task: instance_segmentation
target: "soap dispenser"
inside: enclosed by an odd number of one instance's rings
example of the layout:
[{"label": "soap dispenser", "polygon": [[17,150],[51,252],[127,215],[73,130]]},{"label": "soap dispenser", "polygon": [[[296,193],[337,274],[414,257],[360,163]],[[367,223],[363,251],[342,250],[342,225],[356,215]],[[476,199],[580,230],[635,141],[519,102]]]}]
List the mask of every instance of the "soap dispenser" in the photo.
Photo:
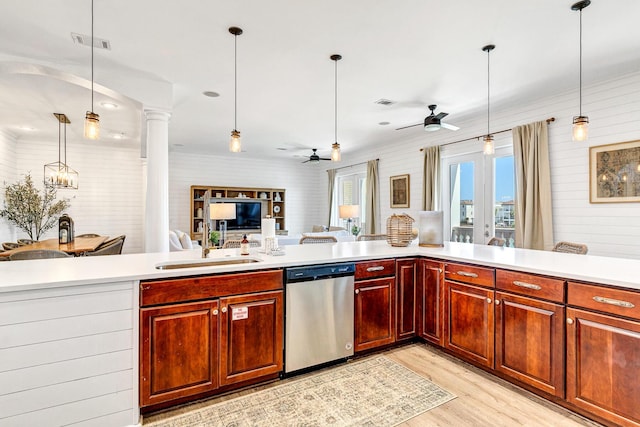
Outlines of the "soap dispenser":
[{"label": "soap dispenser", "polygon": [[249,247],[250,247],[248,239],[246,234],[244,234],[240,244],[240,255],[249,255]]}]

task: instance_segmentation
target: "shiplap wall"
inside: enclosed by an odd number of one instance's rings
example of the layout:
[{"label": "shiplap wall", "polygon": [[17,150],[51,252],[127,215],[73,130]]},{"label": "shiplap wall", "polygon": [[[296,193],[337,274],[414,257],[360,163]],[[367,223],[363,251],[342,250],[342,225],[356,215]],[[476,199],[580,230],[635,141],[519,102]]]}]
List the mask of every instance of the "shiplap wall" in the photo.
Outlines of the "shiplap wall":
[{"label": "shiplap wall", "polygon": [[[4,131],[0,131],[0,181],[2,192],[0,199],[1,203],[0,208],[4,208],[4,191],[5,185],[13,182],[16,175],[16,141],[14,136]],[[4,218],[0,218],[0,242],[15,241],[16,237],[14,226],[7,222]]]},{"label": "shiplap wall", "polygon": [[281,161],[250,159],[239,156],[235,158],[197,155],[171,152],[169,159],[169,205],[170,228],[189,232],[190,216],[190,185],[206,185],[248,187],[283,188],[286,190],[285,211],[286,226],[290,234],[311,230],[313,224],[322,224],[326,222],[326,194],[327,190],[326,173],[319,165],[303,164],[295,160],[285,160]]},{"label": "shiplap wall", "polygon": [[[640,203],[621,203],[589,204],[589,146],[593,146],[640,139],[640,71],[583,87],[583,111],[590,119],[589,139],[585,142],[572,142],[571,137],[572,117],[578,113],[578,90],[558,94],[554,96],[515,105],[492,107],[491,129],[495,131],[552,117],[557,119],[549,126],[549,137],[554,230],[554,240],[580,242],[588,245],[590,254],[615,257],[640,258]],[[381,230],[386,226],[386,218],[392,214],[405,212],[416,218],[422,204],[422,147],[445,143],[486,134],[486,115],[462,122],[456,121],[453,111],[447,119],[462,128],[457,133],[444,130],[427,134],[421,130],[390,131],[390,140],[400,132],[407,132],[406,140],[372,147],[365,153],[343,155],[344,164],[355,163],[380,157]],[[411,204],[409,209],[390,209],[389,176],[409,173],[410,177]],[[481,142],[466,142],[456,152],[481,151]],[[503,144],[510,134],[495,138]]]},{"label": "shiplap wall", "polygon": [[[142,169],[139,148],[102,141],[98,143],[83,142],[71,142],[67,140],[67,156],[68,164],[79,172],[79,190],[58,190],[57,197],[70,199],[70,207],[67,212],[74,219],[75,234],[92,233],[112,236],[127,235],[122,253],[131,253],[142,252],[143,245],[144,195],[143,190]],[[35,185],[41,190],[43,177],[43,165],[58,160],[58,148],[57,141],[30,141],[17,141],[16,147],[13,176],[8,182],[24,179],[24,175],[30,172]],[[15,230],[15,236],[8,235],[4,241],[27,237],[25,231]],[[41,239],[57,237],[57,225],[44,235]],[[4,234],[7,228],[3,226],[0,232]]]},{"label": "shiplap wall", "polygon": [[77,426],[92,426],[137,425],[139,417],[137,402],[137,337],[133,335],[137,328],[137,282],[123,282],[6,293],[0,293],[0,355],[0,427],[72,425]]}]

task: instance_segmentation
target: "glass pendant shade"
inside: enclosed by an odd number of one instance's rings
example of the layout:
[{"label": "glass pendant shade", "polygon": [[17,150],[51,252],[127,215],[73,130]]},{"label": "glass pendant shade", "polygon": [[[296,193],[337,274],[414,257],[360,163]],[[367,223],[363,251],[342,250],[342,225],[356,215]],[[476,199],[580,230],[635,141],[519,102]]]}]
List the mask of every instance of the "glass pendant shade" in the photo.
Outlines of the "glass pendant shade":
[{"label": "glass pendant shade", "polygon": [[493,135],[488,135],[484,137],[483,142],[483,154],[486,155],[493,155],[495,151],[494,146],[494,139]]},{"label": "glass pendant shade", "polygon": [[231,136],[229,146],[229,150],[232,152],[236,153],[241,152],[241,139],[240,132],[234,129],[231,133]]},{"label": "glass pendant shade", "polygon": [[93,112],[87,111],[85,118],[84,129],[84,138],[95,140],[99,139],[100,133],[100,128],[99,115]]},{"label": "glass pendant shade", "polygon": [[338,142],[332,144],[331,157],[331,161],[337,162],[341,160],[341,155],[340,146]]},{"label": "glass pendant shade", "polygon": [[588,139],[588,134],[589,120],[587,116],[575,116],[573,120],[573,127],[572,136],[573,141],[584,141]]}]

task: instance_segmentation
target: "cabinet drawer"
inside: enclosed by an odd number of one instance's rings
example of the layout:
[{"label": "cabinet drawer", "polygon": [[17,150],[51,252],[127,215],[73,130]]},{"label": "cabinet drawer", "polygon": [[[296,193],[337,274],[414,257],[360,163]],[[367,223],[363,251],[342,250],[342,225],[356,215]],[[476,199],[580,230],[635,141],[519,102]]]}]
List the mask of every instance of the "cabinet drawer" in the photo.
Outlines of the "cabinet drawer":
[{"label": "cabinet drawer", "polygon": [[568,305],[586,308],[627,317],[640,320],[640,293],[636,292],[599,286],[572,282],[568,282]]},{"label": "cabinet drawer", "polygon": [[356,264],[355,280],[369,279],[371,278],[389,276],[395,275],[395,259],[386,259],[384,260],[378,260],[366,262],[361,262]]},{"label": "cabinet drawer", "polygon": [[445,263],[445,280],[449,280],[489,287],[494,287],[494,269],[455,263]]},{"label": "cabinet drawer", "polygon": [[503,270],[496,270],[496,288],[533,297],[561,303],[564,302],[564,280],[525,273]]}]

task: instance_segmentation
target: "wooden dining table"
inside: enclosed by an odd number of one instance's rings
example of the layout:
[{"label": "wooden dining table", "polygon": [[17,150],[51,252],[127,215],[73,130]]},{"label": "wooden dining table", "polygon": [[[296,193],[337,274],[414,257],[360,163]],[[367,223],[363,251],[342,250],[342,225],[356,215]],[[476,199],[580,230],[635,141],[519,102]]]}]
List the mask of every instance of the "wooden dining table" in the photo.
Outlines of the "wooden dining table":
[{"label": "wooden dining table", "polygon": [[30,250],[59,250],[75,256],[83,255],[84,253],[93,251],[108,239],[108,236],[99,236],[97,237],[76,237],[72,242],[64,244],[60,244],[57,238],[44,240],[16,248],[8,251],[0,252],[0,256],[9,256],[15,253]]}]

